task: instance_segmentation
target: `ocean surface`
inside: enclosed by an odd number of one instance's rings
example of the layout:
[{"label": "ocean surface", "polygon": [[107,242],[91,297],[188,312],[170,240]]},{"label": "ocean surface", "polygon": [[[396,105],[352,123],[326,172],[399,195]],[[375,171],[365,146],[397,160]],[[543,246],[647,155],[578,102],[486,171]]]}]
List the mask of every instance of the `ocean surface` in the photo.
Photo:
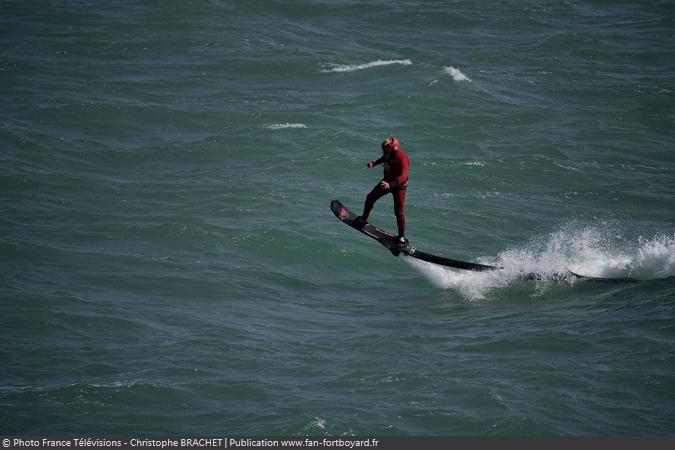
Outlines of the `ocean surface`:
[{"label": "ocean surface", "polygon": [[[512,0],[504,1],[227,1],[205,0],[87,1],[3,0],[0,21],[0,434],[214,435],[675,435],[675,1]],[[381,169],[366,169],[366,161],[379,157],[381,140],[394,133],[411,157],[406,234],[417,248],[450,258],[500,265],[504,270],[488,273],[462,272],[389,254],[382,246],[337,221],[328,207],[333,198],[360,213],[366,193],[381,179]],[[391,197],[378,201],[370,222],[395,232]],[[596,282],[553,275],[569,270],[596,277],[631,277],[638,282]],[[536,272],[542,280],[522,280],[521,272]]]}]

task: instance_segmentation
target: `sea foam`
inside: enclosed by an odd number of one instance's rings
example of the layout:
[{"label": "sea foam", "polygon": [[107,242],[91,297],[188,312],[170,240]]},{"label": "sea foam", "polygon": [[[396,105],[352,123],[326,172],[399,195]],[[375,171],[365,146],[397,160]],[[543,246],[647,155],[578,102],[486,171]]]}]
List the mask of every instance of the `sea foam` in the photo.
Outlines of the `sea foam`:
[{"label": "sea foam", "polygon": [[300,123],[281,123],[277,124],[272,124],[267,126],[266,128],[273,130],[285,129],[294,128],[301,128],[303,129],[308,127],[304,124]]},{"label": "sea foam", "polygon": [[328,73],[351,72],[367,69],[383,66],[399,64],[397,65],[412,65],[412,61],[408,58],[403,60],[378,60],[362,64],[354,64],[348,65],[331,63],[323,65],[320,70],[323,73]]},{"label": "sea foam", "polygon": [[469,78],[457,68],[452,66],[449,66],[444,68],[445,73],[449,75],[456,81],[466,81],[470,82],[473,81]]}]

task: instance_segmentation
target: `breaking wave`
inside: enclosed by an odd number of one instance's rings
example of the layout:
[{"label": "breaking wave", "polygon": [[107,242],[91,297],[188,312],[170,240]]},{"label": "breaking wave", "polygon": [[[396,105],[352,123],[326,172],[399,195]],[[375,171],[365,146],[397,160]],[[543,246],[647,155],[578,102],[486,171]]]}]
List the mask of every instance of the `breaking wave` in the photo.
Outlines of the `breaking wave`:
[{"label": "breaking wave", "polygon": [[302,129],[307,128],[308,127],[304,124],[300,123],[281,123],[277,124],[272,124],[267,126],[267,128],[272,130],[287,129],[291,128]]},{"label": "breaking wave", "polygon": [[457,68],[455,67],[450,66],[444,68],[445,73],[449,75],[456,81],[466,81],[470,82],[473,81],[469,78]]},{"label": "breaking wave", "polygon": [[397,64],[400,65],[412,65],[412,62],[409,58],[404,60],[377,60],[372,62],[361,64],[354,64],[348,65],[328,63],[323,65],[319,70],[323,73],[331,73],[352,72],[377,67]]}]

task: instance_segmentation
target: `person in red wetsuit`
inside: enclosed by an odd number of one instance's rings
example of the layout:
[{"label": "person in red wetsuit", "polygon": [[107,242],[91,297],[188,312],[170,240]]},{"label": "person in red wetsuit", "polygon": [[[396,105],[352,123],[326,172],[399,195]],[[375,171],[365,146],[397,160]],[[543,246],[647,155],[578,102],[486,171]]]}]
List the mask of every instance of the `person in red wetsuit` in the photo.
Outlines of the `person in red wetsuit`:
[{"label": "person in red wetsuit", "polygon": [[376,201],[387,194],[391,193],[394,201],[394,212],[396,217],[398,230],[398,242],[400,247],[404,247],[409,243],[405,237],[405,228],[406,224],[405,215],[405,203],[409,172],[409,158],[406,152],[401,148],[399,140],[395,136],[390,136],[384,140],[381,146],[383,154],[379,159],[367,163],[367,168],[372,168],[380,164],[384,164],[384,174],[383,178],[371,191],[366,198],[362,215],[356,220],[363,225],[367,220],[373,208]]}]

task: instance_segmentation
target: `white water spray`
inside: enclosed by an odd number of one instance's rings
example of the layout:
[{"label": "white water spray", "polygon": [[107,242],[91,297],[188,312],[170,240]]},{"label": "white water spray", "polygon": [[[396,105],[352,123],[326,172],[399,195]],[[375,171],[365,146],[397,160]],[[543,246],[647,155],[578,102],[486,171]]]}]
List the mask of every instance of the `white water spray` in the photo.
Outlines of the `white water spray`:
[{"label": "white water spray", "polygon": [[675,235],[657,235],[650,238],[640,237],[631,242],[623,238],[611,229],[603,227],[569,225],[558,231],[534,240],[524,248],[506,250],[490,260],[484,259],[480,262],[503,267],[503,271],[477,272],[455,270],[410,258],[404,260],[421,273],[435,286],[442,289],[454,289],[470,300],[483,299],[491,291],[505,287],[523,278],[523,274],[537,274],[541,279],[538,283],[555,282],[566,282],[573,283],[579,280],[572,276],[563,276],[570,270],[581,275],[604,278],[631,278],[641,280],[661,279],[675,276]]}]

